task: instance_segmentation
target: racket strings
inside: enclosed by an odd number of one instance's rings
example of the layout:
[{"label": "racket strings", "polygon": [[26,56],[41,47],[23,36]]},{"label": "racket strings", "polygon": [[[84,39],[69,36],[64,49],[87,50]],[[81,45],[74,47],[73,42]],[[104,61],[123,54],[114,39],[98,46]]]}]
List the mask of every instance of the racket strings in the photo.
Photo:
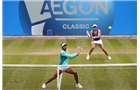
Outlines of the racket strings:
[{"label": "racket strings", "polygon": [[78,49],[83,50],[86,46],[87,45],[83,42],[79,42],[79,44]]}]

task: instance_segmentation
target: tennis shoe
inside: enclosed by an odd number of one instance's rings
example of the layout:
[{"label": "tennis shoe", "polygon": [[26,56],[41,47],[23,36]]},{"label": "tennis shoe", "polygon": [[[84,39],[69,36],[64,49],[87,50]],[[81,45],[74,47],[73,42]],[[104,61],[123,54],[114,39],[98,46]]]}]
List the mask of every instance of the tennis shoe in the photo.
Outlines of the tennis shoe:
[{"label": "tennis shoe", "polygon": [[46,88],[46,84],[44,83],[43,82],[42,88]]},{"label": "tennis shoe", "polygon": [[79,82],[77,85],[76,83],[76,88],[82,88],[82,87]]},{"label": "tennis shoe", "polygon": [[111,58],[112,57],[108,56],[108,59],[111,60]]},{"label": "tennis shoe", "polygon": [[90,56],[91,55],[87,55],[86,59],[89,60]]}]

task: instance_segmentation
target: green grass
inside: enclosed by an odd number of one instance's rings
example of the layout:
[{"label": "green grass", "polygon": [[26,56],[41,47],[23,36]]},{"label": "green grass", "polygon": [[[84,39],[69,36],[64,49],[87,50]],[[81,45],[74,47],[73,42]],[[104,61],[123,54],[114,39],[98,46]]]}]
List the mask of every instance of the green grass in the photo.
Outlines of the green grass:
[{"label": "green grass", "polygon": [[[95,54],[90,57],[90,60],[86,61],[88,60],[85,60],[86,55],[84,54],[82,54],[80,55],[76,58],[72,60],[69,61],[70,64],[95,64],[99,63],[97,64],[112,63],[137,63],[136,60],[136,54],[109,54],[112,56],[112,60],[108,60],[106,56],[103,54],[96,54],[95,56]],[[59,54],[54,54],[52,55],[3,55],[3,63],[6,64],[58,64],[59,62]]]},{"label": "green grass", "polygon": [[[125,38],[106,38],[102,39],[105,47],[109,54],[112,58],[112,60],[108,60],[106,56],[99,47],[96,47],[92,54],[89,61],[85,60],[85,58],[91,47],[91,43],[89,39],[82,38],[74,39],[57,39],[35,38],[31,38],[27,39],[23,38],[5,38],[7,39],[3,39],[3,59],[2,63],[5,64],[58,64],[59,62],[59,54],[61,50],[60,44],[65,41],[68,45],[68,52],[73,53],[77,52],[77,45],[79,41],[81,41],[85,42],[87,46],[85,50],[82,51],[80,55],[76,58],[72,60],[69,61],[69,64],[111,64],[118,63],[116,64],[125,63],[137,63],[137,39]],[[74,67],[77,71],[79,75],[79,80],[81,84],[82,84],[84,88],[80,90],[137,90],[137,67],[135,66],[126,66],[124,67],[89,67],[83,68],[85,67],[78,68],[80,67]],[[41,89],[41,86],[43,82],[53,75],[56,70],[56,68],[48,67],[50,68],[37,68],[9,67],[3,67],[3,90],[56,90],[56,80],[55,80],[48,84],[46,89]],[[62,79],[61,90],[79,90],[75,88],[75,82],[73,76],[68,74],[64,73]]]},{"label": "green grass", "polygon": [[[80,90],[82,90],[122,90],[136,90],[137,84],[136,67],[95,67],[79,68],[74,67],[77,71],[79,75],[79,79],[84,88]],[[3,68],[3,90],[44,90],[42,89],[41,88],[41,84],[51,76],[52,76],[54,72],[57,69],[53,68],[25,68],[21,67],[23,68]],[[73,75],[68,75],[70,74],[63,73],[62,83],[61,86],[61,90],[79,90],[75,88],[75,82],[73,78]],[[56,80],[55,80],[48,84],[47,89],[48,90],[56,90]]]}]

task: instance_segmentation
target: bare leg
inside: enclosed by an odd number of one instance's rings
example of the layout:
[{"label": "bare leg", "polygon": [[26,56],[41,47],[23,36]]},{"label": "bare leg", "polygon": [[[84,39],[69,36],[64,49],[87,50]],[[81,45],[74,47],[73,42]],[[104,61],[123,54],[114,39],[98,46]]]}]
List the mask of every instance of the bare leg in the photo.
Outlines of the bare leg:
[{"label": "bare leg", "polygon": [[[57,70],[54,75],[45,82],[45,84],[47,84],[53,80],[57,78]],[[61,69],[60,71],[59,69],[59,76],[62,72]]]},{"label": "bare leg", "polygon": [[96,46],[97,45],[93,43],[92,45],[92,49],[91,47],[89,54],[90,55]]},{"label": "bare leg", "polygon": [[75,79],[77,85],[79,83],[78,79],[78,75],[75,69],[74,69],[70,67],[66,69],[66,73],[73,74]]},{"label": "bare leg", "polygon": [[106,55],[107,56],[109,56],[106,50],[107,49],[105,49],[103,44],[99,44],[99,46]]}]

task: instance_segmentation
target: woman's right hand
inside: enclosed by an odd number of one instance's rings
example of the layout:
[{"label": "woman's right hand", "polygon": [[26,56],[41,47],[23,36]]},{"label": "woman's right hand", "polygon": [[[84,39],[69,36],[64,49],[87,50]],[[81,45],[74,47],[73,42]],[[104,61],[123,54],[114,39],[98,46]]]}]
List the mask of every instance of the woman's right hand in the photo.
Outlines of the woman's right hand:
[{"label": "woman's right hand", "polygon": [[78,50],[77,55],[78,56],[81,51],[82,50]]}]

